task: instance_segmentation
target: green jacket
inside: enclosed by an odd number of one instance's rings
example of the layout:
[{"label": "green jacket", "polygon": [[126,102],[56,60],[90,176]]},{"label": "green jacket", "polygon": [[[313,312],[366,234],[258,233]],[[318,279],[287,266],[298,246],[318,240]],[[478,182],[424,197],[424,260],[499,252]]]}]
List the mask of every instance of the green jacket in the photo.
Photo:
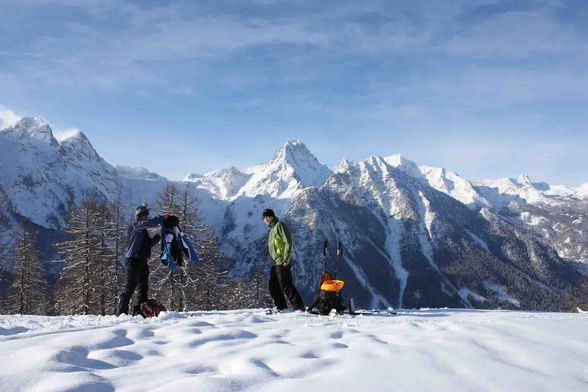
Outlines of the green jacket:
[{"label": "green jacket", "polygon": [[275,216],[269,225],[270,229],[268,239],[268,247],[270,256],[274,265],[280,265],[284,263],[291,264],[292,258],[292,238],[287,226],[276,217]]}]

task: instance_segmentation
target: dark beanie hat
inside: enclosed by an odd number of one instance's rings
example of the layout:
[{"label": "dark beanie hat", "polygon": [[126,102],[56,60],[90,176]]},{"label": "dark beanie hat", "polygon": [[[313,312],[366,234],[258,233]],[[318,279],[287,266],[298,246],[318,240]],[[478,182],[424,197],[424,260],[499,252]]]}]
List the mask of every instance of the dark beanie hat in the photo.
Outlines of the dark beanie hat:
[{"label": "dark beanie hat", "polygon": [[149,211],[146,205],[143,204],[136,207],[135,216],[138,218],[144,215],[148,215],[149,213]]},{"label": "dark beanie hat", "polygon": [[275,217],[275,214],[273,210],[271,209],[265,209],[262,214],[263,218],[268,217]]}]

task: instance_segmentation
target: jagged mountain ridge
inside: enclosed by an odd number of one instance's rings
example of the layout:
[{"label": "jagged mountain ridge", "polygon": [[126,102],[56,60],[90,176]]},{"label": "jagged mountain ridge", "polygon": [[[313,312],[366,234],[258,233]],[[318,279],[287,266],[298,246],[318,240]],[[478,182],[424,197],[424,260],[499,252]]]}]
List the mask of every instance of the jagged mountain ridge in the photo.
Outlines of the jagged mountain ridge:
[{"label": "jagged mountain ridge", "polygon": [[[578,191],[571,196],[553,193],[551,187],[526,181],[508,180],[513,187],[503,189],[493,184],[472,182],[444,169],[423,167],[399,156],[385,158],[373,157],[359,163],[342,160],[333,171],[321,164],[301,142],[291,141],[280,148],[269,162],[241,171],[235,168],[215,171],[202,176],[190,175],[184,180],[195,188],[206,223],[216,225],[223,248],[234,260],[233,275],[246,274],[255,263],[267,263],[265,237],[267,230],[259,219],[262,208],[271,207],[292,225],[297,244],[297,278],[308,300],[312,295],[322,263],[319,249],[324,238],[343,240],[349,251],[340,271],[346,277],[348,290],[366,305],[443,306],[521,306],[541,309],[541,304],[531,298],[554,297],[549,306],[562,306],[569,296],[568,291],[578,285],[577,278],[562,261],[532,234],[514,209],[508,210],[512,217],[496,213],[511,204],[536,207],[545,212],[544,199],[552,206],[564,200],[573,204],[580,196]],[[2,187],[20,184],[22,193],[30,192],[29,200],[43,191],[63,196],[52,212],[47,205],[39,209],[56,219],[39,220],[35,223],[55,228],[63,227],[63,216],[68,207],[87,195],[106,199],[121,196],[129,208],[141,201],[152,202],[154,196],[170,181],[147,171],[112,166],[101,160],[85,136],[78,134],[60,142],[53,137],[49,126],[38,119],[24,119],[16,126],[0,132],[0,142],[15,147],[15,139],[24,142],[24,151],[34,151],[33,158],[18,166],[16,181],[6,181],[2,172]],[[26,178],[37,175],[37,168],[58,160],[59,153],[69,158],[68,165],[58,165],[68,174],[40,177],[37,185],[29,187]],[[544,198],[526,199],[530,186],[546,196]],[[80,181],[77,173],[89,173],[88,179],[99,178],[97,183]],[[13,208],[19,215],[27,217],[28,210]],[[14,203],[14,194],[7,194],[7,204]],[[586,242],[580,233],[574,244]],[[464,254],[474,257],[477,263],[468,262]]]},{"label": "jagged mountain ridge", "polygon": [[583,185],[573,189],[559,185],[555,186],[540,182],[532,182],[527,175],[520,175],[517,179],[507,178],[493,180],[469,181],[458,174],[445,169],[422,166],[416,171],[416,164],[394,155],[385,160],[414,178],[424,180],[432,187],[452,197],[473,209],[489,208],[510,220],[513,224],[534,231],[547,245],[555,248],[560,256],[566,260],[588,263],[588,241],[586,235],[586,223],[588,207],[588,197],[583,191]]},{"label": "jagged mountain ridge", "polygon": [[14,213],[27,218],[36,224],[45,227],[61,227],[65,225],[64,216],[71,204],[88,197],[114,199],[118,185],[116,170],[99,156],[83,133],[77,133],[59,142],[55,138],[49,124],[38,117],[23,119],[13,126],[0,131],[2,150],[0,157],[0,184],[14,209]]},{"label": "jagged mountain ridge", "polygon": [[[347,245],[347,255],[340,269],[348,288],[359,302],[375,307],[388,306],[473,306],[477,307],[518,306],[537,309],[561,306],[570,294],[565,289],[568,285],[577,286],[582,278],[552,251],[534,238],[487,209],[477,212],[395,168],[378,156],[359,162],[342,161],[323,187],[306,189],[298,194],[285,217],[298,235],[297,260],[304,260],[297,271],[297,278],[305,293],[311,293],[322,270],[320,250],[323,238],[338,239]],[[246,259],[237,262],[238,269],[245,270],[264,255],[264,242],[262,237],[248,250]],[[553,302],[546,304],[536,299],[551,297]]]},{"label": "jagged mountain ridge", "polygon": [[293,140],[286,143],[276,151],[269,162],[253,166],[242,172],[234,167],[213,171],[202,176],[197,174],[190,174],[184,178],[184,181],[194,183],[200,188],[208,190],[219,199],[234,200],[240,197],[248,197],[265,196],[276,199],[290,198],[302,189],[312,186],[317,187],[322,186],[331,173],[330,169],[320,163],[304,144],[297,140]]},{"label": "jagged mountain ridge", "polygon": [[[221,234],[222,243],[235,259],[234,274],[245,274],[255,263],[265,259],[265,229],[259,220],[259,212],[267,206],[277,207],[280,216],[285,217],[297,233],[297,259],[304,260],[297,271],[297,278],[308,297],[314,291],[315,279],[321,272],[320,246],[324,238],[341,239],[349,246],[351,259],[342,268],[347,270],[349,288],[359,300],[373,305],[438,306],[497,306],[503,302],[510,306],[540,308],[543,304],[529,299],[545,297],[544,287],[566,287],[566,279],[577,281],[572,270],[565,265],[555,252],[551,252],[530,233],[488,209],[479,210],[480,204],[489,207],[493,205],[477,193],[479,188],[454,174],[443,169],[420,167],[404,159],[391,161],[401,163],[399,170],[382,158],[374,157],[358,163],[342,160],[323,186],[300,188],[288,199],[272,198],[260,190],[254,198],[236,196],[232,198],[223,222]],[[433,188],[436,173],[453,181],[452,186],[438,186],[445,194],[460,187],[475,193],[469,208]],[[443,269],[458,269],[463,274],[468,269],[477,270],[487,278],[482,280],[450,273]],[[341,178],[350,175],[355,186],[332,188]],[[457,247],[447,248],[444,233],[453,233]],[[559,289],[548,289],[562,302],[567,294]],[[373,261],[367,269],[361,264],[366,257]],[[463,254],[476,257],[477,263],[472,264]],[[512,239],[494,238],[508,232]],[[374,216],[368,223],[359,224],[368,215]],[[442,210],[445,220],[452,223],[439,224]],[[433,227],[441,227],[440,234],[435,234]],[[488,225],[489,217],[493,219],[493,225]],[[542,266],[537,269],[527,267],[533,265]],[[366,205],[356,200],[370,201]],[[332,222],[326,228],[323,221]],[[379,175],[378,181],[369,181]],[[455,186],[457,180],[465,183]],[[386,216],[397,217],[391,221]]]}]

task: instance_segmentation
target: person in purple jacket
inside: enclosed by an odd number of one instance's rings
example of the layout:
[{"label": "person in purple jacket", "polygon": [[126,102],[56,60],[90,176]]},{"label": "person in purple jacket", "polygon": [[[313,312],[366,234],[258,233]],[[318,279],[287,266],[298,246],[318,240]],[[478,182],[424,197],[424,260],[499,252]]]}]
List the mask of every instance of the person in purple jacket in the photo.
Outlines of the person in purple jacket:
[{"label": "person in purple jacket", "polygon": [[147,229],[160,226],[168,217],[167,215],[159,216],[149,219],[149,211],[146,205],[139,205],[135,210],[136,220],[129,225],[128,230],[128,245],[126,255],[126,282],[125,287],[120,296],[117,312],[117,315],[128,314],[130,300],[135,290],[138,289],[137,300],[138,305],[148,300],[148,288],[149,268],[147,262],[151,255],[151,248],[158,243],[162,236],[158,234],[151,238]]}]

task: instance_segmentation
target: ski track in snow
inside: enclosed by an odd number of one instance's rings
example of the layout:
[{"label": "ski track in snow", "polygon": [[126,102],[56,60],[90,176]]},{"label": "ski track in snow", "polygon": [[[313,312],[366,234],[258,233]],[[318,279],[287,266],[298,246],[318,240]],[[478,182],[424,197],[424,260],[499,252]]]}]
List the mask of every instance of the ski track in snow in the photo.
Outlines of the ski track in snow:
[{"label": "ski track in snow", "polygon": [[163,314],[158,320],[127,317],[73,316],[66,317],[0,316],[0,391],[7,391],[282,391],[323,391],[335,388],[346,391],[443,391],[586,391],[588,386],[588,315],[581,314],[544,313],[438,309],[434,310],[402,311],[397,315],[323,317],[294,313],[266,316],[262,310],[252,310]]}]

